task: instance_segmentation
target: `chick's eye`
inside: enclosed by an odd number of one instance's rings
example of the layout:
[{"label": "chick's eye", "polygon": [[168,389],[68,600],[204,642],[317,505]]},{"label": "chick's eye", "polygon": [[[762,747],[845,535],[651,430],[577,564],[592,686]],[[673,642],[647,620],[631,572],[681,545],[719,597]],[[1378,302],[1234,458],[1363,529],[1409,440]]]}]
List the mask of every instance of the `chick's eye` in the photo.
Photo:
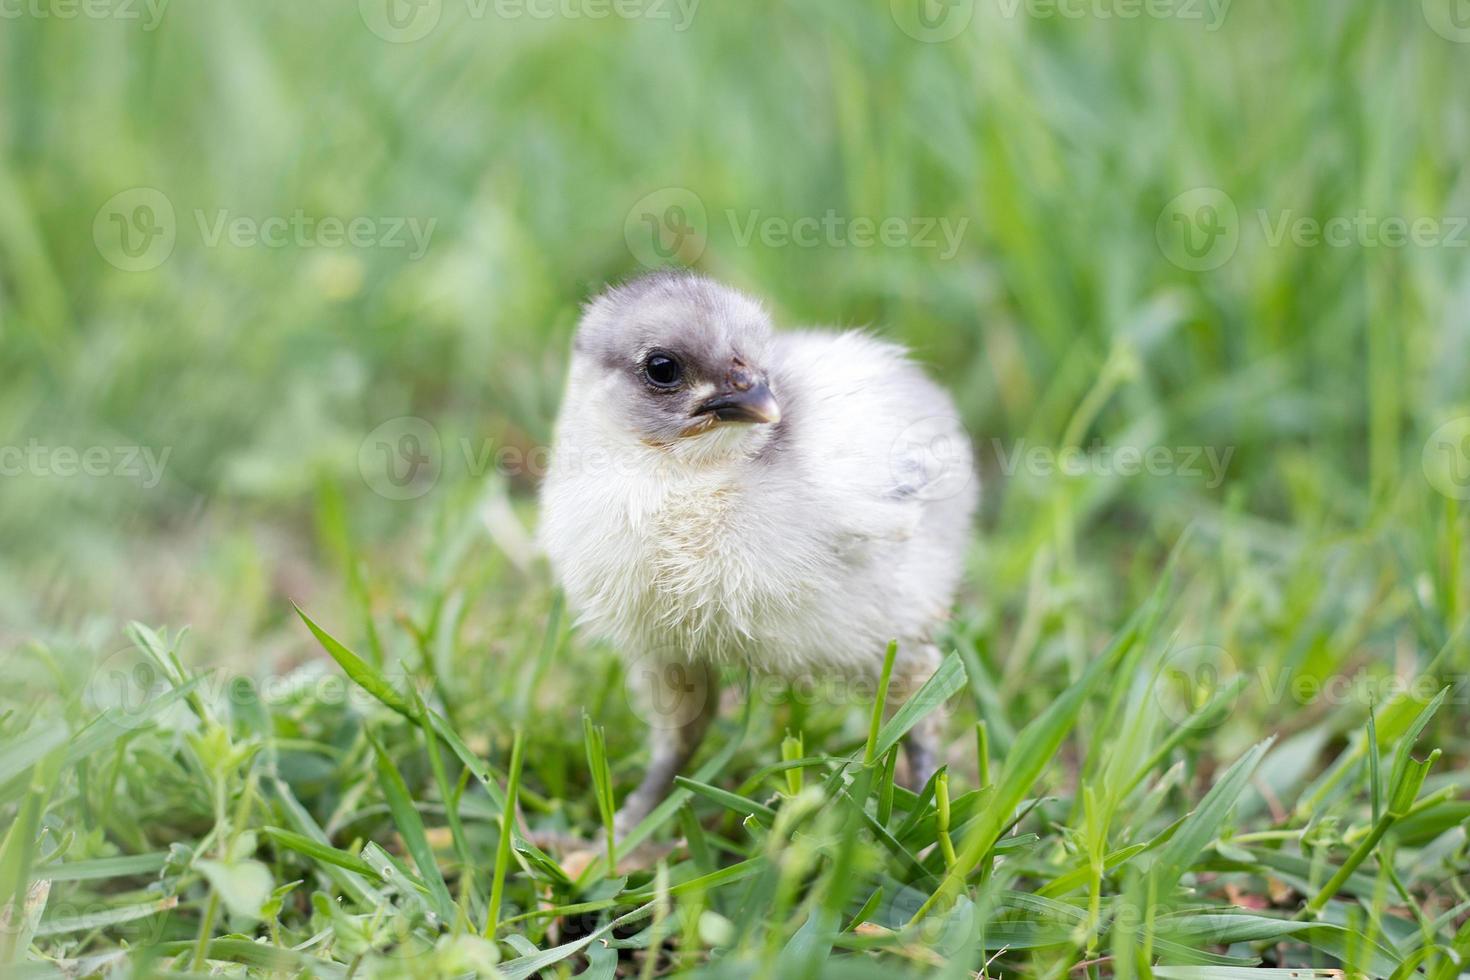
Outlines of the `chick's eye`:
[{"label": "chick's eye", "polygon": [[644,372],[646,377],[651,384],[660,388],[674,388],[680,384],[683,374],[682,368],[678,361],[669,355],[662,353],[655,353],[648,356],[644,363]]}]

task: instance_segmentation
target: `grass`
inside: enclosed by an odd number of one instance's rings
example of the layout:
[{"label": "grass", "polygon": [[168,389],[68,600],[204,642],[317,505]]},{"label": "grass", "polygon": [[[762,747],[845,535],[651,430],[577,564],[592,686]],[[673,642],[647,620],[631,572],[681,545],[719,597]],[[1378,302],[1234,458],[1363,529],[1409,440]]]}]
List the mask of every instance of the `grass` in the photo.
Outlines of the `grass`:
[{"label": "grass", "polygon": [[[1470,685],[1465,505],[1433,463],[1434,431],[1470,413],[1465,250],[1456,245],[1326,244],[1272,230],[1303,218],[1432,219],[1447,236],[1467,213],[1466,47],[1435,31],[1435,3],[1236,3],[1216,28],[1178,18],[1050,17],[980,2],[972,29],[945,44],[914,41],[877,0],[856,12],[771,2],[701,6],[685,32],[655,20],[495,19],[453,2],[422,41],[389,44],[351,6],[172,4],[153,31],[117,18],[8,17],[0,43],[0,450],[105,448],[109,473],[65,477],[52,459],[0,477],[0,907],[0,975],[589,975],[1189,977],[1352,975],[1452,978],[1470,953]],[[610,812],[641,776],[643,721],[625,692],[619,655],[577,631],[525,539],[578,303],[600,283],[638,271],[635,203],[670,186],[692,190],[706,209],[705,248],[678,256],[767,298],[781,323],[866,324],[905,343],[954,392],[981,459],[984,507],[935,684],[887,726],[869,698],[730,675],[736,692],[672,799],[621,847],[608,840]],[[428,249],[210,243],[215,216],[288,216],[433,218]],[[819,218],[965,219],[957,251],[822,241],[812,248],[742,234],[753,218]],[[139,185],[162,192],[177,215],[174,253],[153,269],[125,272],[92,237],[105,201]],[[1217,187],[1236,209],[1237,251],[1216,267],[1195,270],[1167,238],[1171,200]],[[382,424],[405,415],[430,425],[438,481],[398,500],[367,464]],[[917,796],[894,783],[899,733],[943,701],[948,704],[946,770]],[[120,471],[128,447],[165,461],[157,481]],[[1163,471],[1128,472],[1118,454],[1164,449]]]},{"label": "grass", "polygon": [[[953,653],[930,687],[886,726],[856,706],[748,692],[746,707],[722,718],[714,747],[648,829],[654,848],[621,848],[613,874],[605,857],[579,872],[530,841],[575,834],[598,854],[611,799],[637,778],[639,720],[604,672],[566,670],[548,685],[535,658],[488,663],[469,656],[445,700],[432,662],[439,634],[405,616],[416,652],[382,660],[354,653],[303,612],[301,620],[353,685],[350,691],[314,661],[273,691],[191,666],[190,640],[134,626],[137,660],[103,686],[37,647],[71,706],[68,725],[42,726],[15,712],[0,760],[4,804],[16,815],[0,853],[7,889],[44,898],[44,911],[10,940],[11,969],[30,976],[127,962],[134,971],[238,965],[321,975],[442,975],[498,969],[507,977],[696,969],[740,975],[892,974],[999,974],[1218,977],[1257,963],[1384,976],[1456,976],[1453,957],[1468,955],[1463,744],[1463,640],[1414,596],[1431,588],[1397,589],[1392,565],[1348,561],[1380,597],[1345,615],[1357,592],[1328,577],[1281,590],[1297,597],[1274,621],[1230,614],[1221,546],[1197,532],[1181,543],[1150,593],[1074,679],[1062,674],[1045,710],[994,710],[993,629],[976,622],[956,624]],[[1429,653],[1394,687],[1373,667],[1381,700],[1275,701],[1269,672],[1299,658],[1340,665],[1367,636],[1416,635]],[[947,771],[916,796],[892,780],[900,733],[953,693],[956,733],[980,716],[986,736],[950,745]],[[1256,668],[1229,676],[1180,668],[1184,624],[1212,616],[1240,624],[1226,648],[1258,651]],[[533,619],[557,634],[526,649],[558,649],[567,627],[545,592]],[[82,697],[112,704],[100,716],[84,711]],[[446,605],[444,595],[425,589],[424,610]],[[574,724],[578,703],[603,723]],[[461,626],[441,621],[458,648]]]}]

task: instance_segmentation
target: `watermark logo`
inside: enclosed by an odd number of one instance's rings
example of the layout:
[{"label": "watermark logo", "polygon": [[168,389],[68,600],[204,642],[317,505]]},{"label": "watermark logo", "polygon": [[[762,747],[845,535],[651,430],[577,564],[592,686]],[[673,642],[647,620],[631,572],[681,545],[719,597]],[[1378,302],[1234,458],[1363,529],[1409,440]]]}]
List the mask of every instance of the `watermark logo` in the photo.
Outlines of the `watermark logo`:
[{"label": "watermark logo", "polygon": [[101,256],[114,267],[129,272],[149,271],[163,264],[173,252],[177,236],[177,224],[172,202],[161,192],[151,187],[137,187],[117,193],[99,208],[93,221],[93,240]]},{"label": "watermark logo", "polygon": [[439,480],[443,461],[442,445],[437,429],[429,422],[419,417],[403,416],[386,421],[374,429],[360,444],[358,454],[358,470],[364,482],[373,492],[386,499],[399,501],[419,498],[432,490]]},{"label": "watermark logo", "polygon": [[1422,0],[1423,14],[1431,29],[1437,34],[1449,41],[1456,43],[1470,43],[1470,0]]},{"label": "watermark logo", "polygon": [[147,709],[149,703],[166,694],[174,685],[137,647],[130,646],[116,651],[98,661],[85,686],[84,700],[98,710],[105,711],[111,724],[124,730],[135,730],[148,722],[151,716]]},{"label": "watermark logo", "polygon": [[669,653],[657,651],[640,655],[627,663],[623,675],[625,698],[636,715],[652,729],[663,731],[681,730],[691,724],[706,710],[710,698],[719,696],[708,680],[707,667],[690,663]]},{"label": "watermark logo", "polygon": [[[107,716],[108,723],[123,730],[136,730],[158,719],[166,727],[172,724],[171,709],[187,717],[188,709],[177,704],[160,712],[160,701],[184,683],[207,704],[232,710],[264,706],[274,709],[305,705],[345,708],[357,714],[368,714],[383,708],[376,696],[333,668],[330,661],[319,657],[286,674],[272,673],[255,676],[225,671],[212,671],[179,679],[171,678],[138,647],[125,647],[97,661],[84,687],[84,702]],[[433,698],[432,681],[395,661],[380,671],[390,687],[400,692],[417,691],[420,698]]]},{"label": "watermark logo", "polygon": [[442,0],[359,0],[359,13],[364,23],[373,34],[391,43],[411,43],[422,39],[432,32],[439,22],[442,12]]},{"label": "watermark logo", "polygon": [[1204,644],[1186,647],[1173,652],[1166,658],[1155,677],[1153,688],[1156,705],[1163,716],[1177,726],[1188,726],[1190,730],[1204,730],[1217,727],[1224,722],[1233,709],[1234,702],[1203,717],[1195,718],[1196,712],[1207,705],[1235,683],[1241,672],[1234,658],[1220,646]]},{"label": "watermark logo", "polygon": [[693,265],[704,252],[708,237],[708,215],[703,200],[691,189],[680,187],[665,187],[644,196],[630,210],[625,218],[624,237],[630,252],[638,262],[648,268],[657,268],[671,264]]},{"label": "watermark logo", "polygon": [[917,421],[905,428],[893,443],[889,456],[890,475],[896,496],[924,500],[947,499],[968,491],[975,480],[973,461],[968,433],[958,419],[945,416],[934,416]]},{"label": "watermark logo", "polygon": [[1166,204],[1157,219],[1155,229],[1156,240],[1163,256],[1175,265],[1188,271],[1200,272],[1218,269],[1232,258],[1239,244],[1240,226],[1238,210],[1230,196],[1218,188],[1202,187],[1183,192]]},{"label": "watermark logo", "polygon": [[1447,497],[1458,500],[1470,500],[1470,416],[1462,416],[1440,425],[1425,443],[1422,456],[1423,473],[1432,487]]},{"label": "watermark logo", "polygon": [[924,43],[942,43],[956,38],[969,27],[975,13],[975,0],[890,0],[890,12],[895,23],[907,36]]},{"label": "watermark logo", "polygon": [[[873,936],[902,932],[906,940],[941,957],[964,956],[975,944],[978,909],[967,897],[961,896],[949,907],[933,911],[917,922],[913,921],[940,883],[936,876],[926,876],[910,883],[896,886],[891,896],[883,898],[871,918],[859,930]],[[987,977],[1000,975],[986,972]],[[992,919],[986,916],[987,926]]]}]

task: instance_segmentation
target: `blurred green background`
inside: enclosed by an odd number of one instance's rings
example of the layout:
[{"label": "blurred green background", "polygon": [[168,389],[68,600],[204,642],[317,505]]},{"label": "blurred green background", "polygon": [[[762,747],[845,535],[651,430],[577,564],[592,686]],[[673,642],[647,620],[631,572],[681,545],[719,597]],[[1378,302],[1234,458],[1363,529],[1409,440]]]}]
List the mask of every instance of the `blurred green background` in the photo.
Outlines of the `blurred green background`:
[{"label": "blurred green background", "polygon": [[[57,880],[37,954],[150,957],[238,929],[256,930],[224,960],[300,946],[356,971],[355,927],[327,913],[381,914],[331,883],[334,867],[255,834],[273,825],[306,828],[355,855],[366,841],[398,851],[424,813],[439,853],[412,855],[422,876],[456,881],[463,920],[420,929],[428,943],[482,922],[512,728],[525,733],[527,828],[586,836],[640,775],[643,731],[614,654],[569,627],[533,543],[535,495],[580,304],[608,284],[664,263],[690,265],[766,299],[778,323],[863,326],[903,342],[955,394],[983,470],[984,508],[946,645],[964,660],[944,760],[973,804],[991,777],[1037,797],[992,883],[1066,897],[1087,850],[1093,911],[1137,898],[1139,865],[1113,859],[1164,840],[1228,770],[1241,775],[1159,898],[1292,915],[1379,820],[1378,753],[1442,750],[1418,825],[1382,842],[1374,863],[1397,866],[1401,910],[1378,878],[1366,931],[1344,901],[1329,907],[1354,938],[1388,924],[1404,957],[1437,936],[1408,915],[1464,908],[1470,756],[1467,537],[1470,511],[1470,0],[338,0],[0,0],[0,692],[0,814],[20,829],[0,844],[0,889],[27,884],[31,843],[46,874],[122,857],[115,881]],[[756,704],[743,737],[727,711],[717,736],[726,798],[768,799],[792,743],[837,768],[866,741],[869,705],[794,697]],[[351,698],[288,599],[384,673],[413,684],[491,771],[451,792],[431,739],[370,698]],[[728,965],[771,964],[806,914],[741,889],[711,895],[736,933],[684,942],[696,955],[734,943]],[[266,926],[216,918],[219,888],[193,859],[207,853],[252,868],[261,887],[311,879]],[[858,874],[823,872],[839,895],[893,896],[874,921],[899,926],[912,868],[878,857]],[[1102,698],[1066,699],[1135,609],[1156,610]],[[1015,951],[1000,969],[1073,976],[1100,948],[1071,926],[1053,948]],[[177,913],[149,918],[148,935],[59,919],[70,901],[127,917],[131,905],[178,897]],[[786,869],[781,833],[723,844],[720,855]],[[544,867],[509,871],[506,912],[546,901]],[[604,729],[610,774],[599,796],[589,778],[581,713]],[[515,928],[542,947],[591,927],[580,913]],[[1452,690],[1416,749],[1408,722],[1441,684]],[[1294,949],[1279,962],[1356,967],[1352,956]],[[1277,742],[1247,786],[1235,760],[1269,737]],[[382,754],[400,768],[415,808],[388,794]],[[1379,690],[1412,679],[1421,687],[1385,708]],[[1101,949],[1133,955],[1134,937],[1120,928]],[[1216,878],[1247,846],[1250,871]]]},{"label": "blurred green background", "polygon": [[[106,476],[61,475],[62,465],[26,462],[0,480],[0,617],[5,641],[117,643],[122,620],[192,625],[208,658],[307,650],[285,597],[331,610],[364,574],[390,592],[425,576],[452,546],[517,567],[534,514],[535,473],[474,464],[506,446],[525,451],[547,442],[579,303],[665,254],[765,297],[781,323],[865,325],[904,341],[955,392],[987,473],[986,528],[974,561],[984,603],[1006,604],[1055,541],[1054,504],[1068,500],[1068,547],[1105,558],[1069,586],[1085,607],[1113,610],[1134,549],[1231,514],[1265,548],[1439,512],[1420,461],[1428,433],[1470,411],[1470,233],[1454,223],[1468,214],[1470,31],[1454,0],[1167,3],[995,0],[912,9],[904,3],[644,3],[622,8],[465,0],[126,4],[32,0],[6,8],[0,35],[0,446],[105,448]],[[1060,481],[999,471],[1018,445],[1211,447],[1232,453],[1223,485],[1190,474]],[[373,491],[374,430],[405,415],[425,419],[438,439],[437,483],[408,500]],[[1272,240],[1280,222],[1365,214],[1370,221],[1431,219],[1441,238],[1433,244]],[[743,232],[757,219],[783,227],[825,217],[901,221],[904,235],[869,245],[842,231],[806,244]],[[127,446],[167,455],[160,483],[126,474]],[[953,255],[913,239],[926,223],[963,231]],[[315,230],[260,243],[249,232],[298,215]],[[358,222],[360,241],[337,245],[323,219]],[[482,599],[516,601],[507,578]],[[428,232],[421,256],[401,226]]]}]

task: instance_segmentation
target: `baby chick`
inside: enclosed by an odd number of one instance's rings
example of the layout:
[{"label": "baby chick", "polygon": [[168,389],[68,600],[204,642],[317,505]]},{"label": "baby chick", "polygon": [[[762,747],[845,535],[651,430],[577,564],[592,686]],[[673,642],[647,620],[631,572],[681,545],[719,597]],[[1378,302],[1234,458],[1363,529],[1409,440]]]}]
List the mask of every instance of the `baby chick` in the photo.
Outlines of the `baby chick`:
[{"label": "baby chick", "polygon": [[[628,832],[665,797],[718,711],[718,669],[731,664],[788,679],[835,678],[871,695],[890,639],[899,641],[888,705],[893,709],[922,684],[940,662],[932,636],[947,612],[961,574],[977,492],[969,443],[949,397],[895,346],[859,332],[775,331],[762,304],[740,292],[692,273],[664,271],[607,290],[588,304],[576,334],[567,386],[542,497],[541,541],[578,621],[623,651],[653,730],[647,775],[618,811],[618,829]],[[910,732],[905,749],[910,783],[921,786],[936,766],[937,719]]]}]

